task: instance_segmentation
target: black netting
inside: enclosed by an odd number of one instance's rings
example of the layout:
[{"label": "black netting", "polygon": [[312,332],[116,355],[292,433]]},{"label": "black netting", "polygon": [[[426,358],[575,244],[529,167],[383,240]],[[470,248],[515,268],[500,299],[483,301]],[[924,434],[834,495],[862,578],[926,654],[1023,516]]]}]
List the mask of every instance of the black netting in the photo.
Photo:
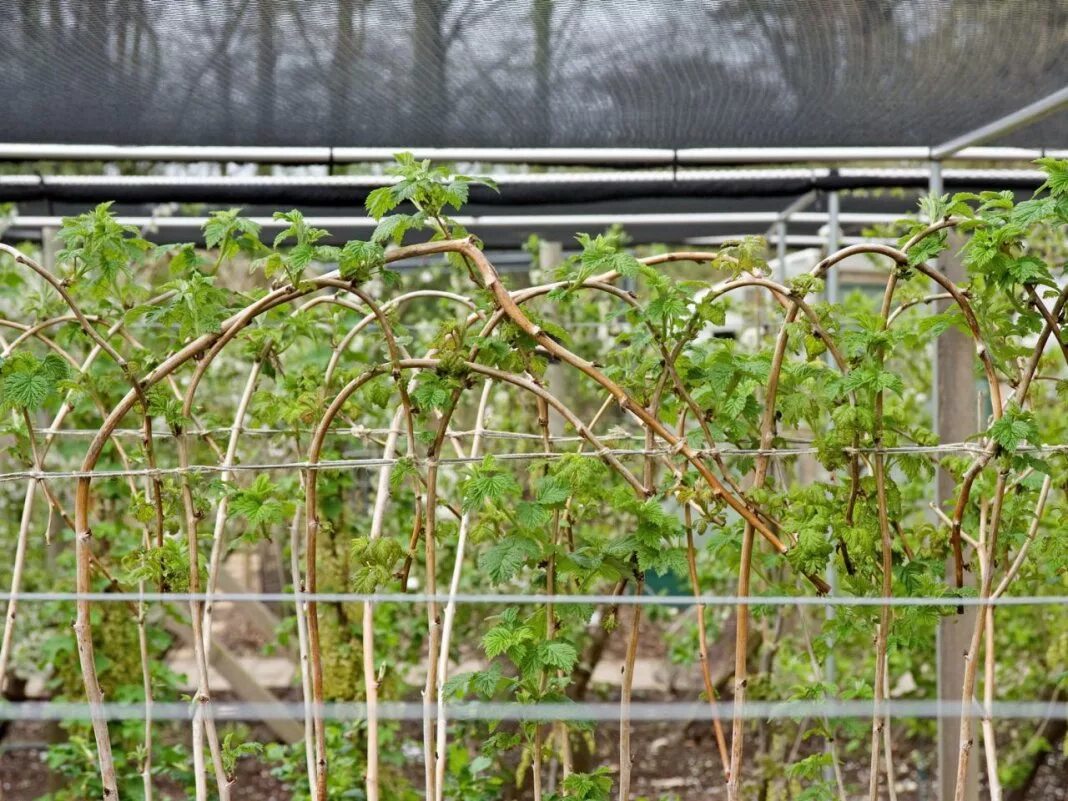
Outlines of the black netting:
[{"label": "black netting", "polygon": [[[490,207],[564,207],[630,199],[771,198],[794,197],[813,190],[928,188],[930,178],[925,170],[854,169],[849,171],[792,169],[781,170],[650,172],[637,179],[634,172],[608,173],[604,178],[587,176],[568,181],[568,173],[559,173],[553,181],[513,183],[502,177],[498,190],[476,185],[470,189],[470,203]],[[220,203],[271,203],[281,206],[346,206],[362,208],[369,192],[377,185],[361,178],[319,177],[276,179],[169,179],[165,177],[99,178],[19,175],[9,179],[0,176],[0,202],[49,201],[53,202],[92,203],[105,199],[131,203],[201,202]],[[1023,192],[1036,190],[1044,178],[1038,170],[945,170],[942,185],[948,190],[1010,189]]]},{"label": "black netting", "polygon": [[[1031,103],[1068,83],[1068,3],[1060,0],[405,0],[7,0],[0,32],[0,138],[9,141],[132,144],[191,144],[387,146],[709,146],[932,145]],[[1004,143],[1053,147],[1068,145],[1068,115],[1063,112],[1010,135]]]},{"label": "black netting", "polygon": [[[681,242],[690,237],[724,235],[765,234],[772,221],[725,219],[718,222],[696,222],[686,216],[705,213],[752,213],[777,214],[797,198],[749,197],[642,197],[585,203],[577,207],[532,205],[508,208],[509,215],[520,215],[514,225],[499,224],[506,218],[500,207],[473,203],[463,211],[473,216],[494,215],[499,223],[490,226],[476,220],[471,227],[489,248],[517,249],[533,233],[573,248],[577,231],[596,233],[615,222],[623,222],[628,236],[636,244]],[[848,217],[853,213],[903,216],[916,211],[919,198],[927,192],[923,189],[845,195],[841,200],[841,210],[846,215],[841,224],[843,235],[859,235],[872,224]],[[314,208],[315,224],[330,231],[329,241],[340,244],[351,239],[367,239],[370,226],[352,227],[330,218],[362,217],[362,207],[350,203]],[[39,215],[59,217],[83,213],[89,208],[85,202],[19,202],[19,218],[33,218]],[[150,239],[157,243],[200,241],[201,232],[195,226],[173,227],[165,226],[151,229]],[[148,219],[160,210],[154,205],[120,202],[111,207],[117,215]],[[39,240],[41,233],[40,225],[16,224],[4,232],[5,241]],[[826,219],[814,220],[794,217],[789,224],[789,233],[814,236],[826,226]],[[251,218],[267,218],[280,206],[265,200],[243,206],[242,213]],[[828,197],[823,193],[804,205],[805,212],[828,212]],[[596,223],[577,222],[573,216],[552,217],[561,212],[599,217]],[[641,215],[646,219],[639,224],[627,215]],[[990,188],[986,182],[969,188]],[[1017,192],[1018,198],[1027,197],[1028,192]]]}]

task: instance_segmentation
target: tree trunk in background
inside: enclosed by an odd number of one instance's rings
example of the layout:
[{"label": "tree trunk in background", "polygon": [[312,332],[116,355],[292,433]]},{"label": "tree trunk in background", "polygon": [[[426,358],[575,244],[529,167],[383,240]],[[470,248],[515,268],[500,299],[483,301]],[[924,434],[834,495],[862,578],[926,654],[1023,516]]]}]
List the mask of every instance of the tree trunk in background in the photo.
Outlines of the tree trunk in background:
[{"label": "tree trunk in background", "polygon": [[354,71],[349,61],[354,50],[354,0],[337,0],[337,16],[335,48],[332,61],[330,81],[334,87],[329,96],[330,120],[330,141],[337,145],[347,144],[349,140],[346,136],[347,123],[345,111],[353,95],[353,87]]},{"label": "tree trunk in background", "polygon": [[442,28],[444,13],[448,6],[447,0],[413,0],[413,57],[409,100],[423,113],[422,118],[433,125],[429,130],[412,130],[412,139],[429,144],[440,143],[443,130],[447,128],[447,116],[448,102],[445,72],[447,47]]},{"label": "tree trunk in background", "polygon": [[[975,373],[975,348],[970,335],[952,327],[938,338],[936,354],[937,408],[936,430],[942,442],[963,442],[978,430],[978,394]],[[938,631],[938,696],[944,703],[946,712],[959,712],[963,685],[964,653],[968,650],[976,617],[976,609],[968,606],[963,613],[941,618]],[[941,717],[938,722],[938,799],[953,801],[959,748],[960,717]],[[939,268],[952,280],[959,283],[965,279],[965,269],[959,258],[954,255],[960,248],[960,238],[951,234],[949,250],[939,261]],[[937,476],[937,500],[940,505],[955,499],[956,482],[950,474],[939,469]],[[969,765],[966,799],[978,801],[978,759],[972,758]],[[953,584],[954,564],[951,556],[946,565],[946,581]],[[944,310],[952,301],[939,303],[939,311]],[[965,582],[974,581],[974,577],[966,571]]]},{"label": "tree trunk in background", "polygon": [[261,140],[272,138],[275,125],[276,89],[276,78],[275,69],[276,61],[274,0],[261,0],[258,4],[258,28],[257,65],[256,69],[258,102],[257,111],[257,127]]},{"label": "tree trunk in background", "polygon": [[541,143],[545,146],[551,145],[551,89],[552,67],[552,20],[554,0],[533,0],[532,21],[534,32],[534,48],[535,94],[531,111],[537,116],[537,127]]},{"label": "tree trunk in background", "polygon": [[[230,145],[240,145],[236,135],[233,102],[233,84],[232,71],[233,67],[230,50],[230,41],[228,38],[219,50],[217,66],[215,70],[218,90],[218,95],[216,105],[219,111],[223,132],[223,143]],[[231,7],[227,7],[228,14],[233,14],[235,10]]]}]

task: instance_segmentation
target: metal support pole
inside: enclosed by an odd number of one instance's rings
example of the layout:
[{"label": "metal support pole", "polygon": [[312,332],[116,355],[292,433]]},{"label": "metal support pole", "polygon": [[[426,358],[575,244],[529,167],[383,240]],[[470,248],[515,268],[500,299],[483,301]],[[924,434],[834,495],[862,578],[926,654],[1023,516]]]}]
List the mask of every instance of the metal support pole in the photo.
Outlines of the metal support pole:
[{"label": "metal support pole", "polygon": [[940,161],[932,161],[929,166],[929,171],[930,175],[929,182],[929,194],[937,196],[943,194],[942,164]]},{"label": "metal support pole", "polygon": [[1014,130],[1031,124],[1068,106],[1068,86],[1059,90],[1017,111],[991,123],[957,137],[931,149],[931,159],[938,161],[954,156],[965,148],[976,145],[1007,134]]},{"label": "metal support pole", "polygon": [[778,220],[786,222],[800,215],[819,198],[820,193],[816,190],[812,190],[802,195],[788,205],[779,213]]},{"label": "metal support pole", "polygon": [[56,255],[59,249],[59,242],[57,237],[58,231],[58,226],[49,225],[41,227],[42,265],[51,272],[55,272],[56,262]]},{"label": "metal support pole", "polygon": [[787,253],[787,223],[784,219],[774,224],[776,239],[776,252],[777,266],[775,278],[780,283],[784,285],[787,279],[786,261]]},{"label": "metal support pole", "polygon": [[[767,226],[768,237],[775,236],[776,224],[784,219],[781,213],[772,211],[752,211],[748,212],[678,212],[638,214],[601,213],[589,214],[529,214],[457,215],[454,220],[465,227],[483,229],[526,229],[563,228],[573,230],[586,230],[618,224],[627,227],[666,226],[689,227],[695,229],[711,226]],[[121,224],[184,236],[195,236],[208,221],[208,217],[159,217],[118,215],[115,219]],[[347,228],[372,229],[378,224],[373,218],[362,216],[343,216],[315,215],[306,218],[308,224],[333,230]],[[838,214],[839,225],[866,225],[895,222],[902,216],[897,212],[846,212]],[[43,215],[17,215],[10,219],[9,229],[23,228],[62,227],[62,217]],[[804,224],[822,224],[829,220],[829,213],[814,211],[799,211],[788,215],[787,220]],[[286,226],[285,222],[270,217],[255,216],[247,218],[266,231],[274,232]],[[691,243],[700,243],[704,237],[686,237]]]},{"label": "metal support pole", "polygon": [[[838,191],[833,191],[828,194],[827,251],[828,255],[837,251],[840,246],[840,197]],[[825,280],[825,286],[826,296],[829,303],[837,303],[839,299],[839,270],[835,268],[828,271]]]},{"label": "metal support pole", "polygon": [[769,228],[767,232],[768,237],[774,236],[776,241],[776,254],[779,268],[775,277],[778,282],[783,283],[788,279],[785,262],[787,254],[787,246],[789,242],[788,231],[788,223],[792,217],[801,213],[819,198],[819,191],[812,190],[794,200],[780,212],[776,221]]},{"label": "metal support pole", "polygon": [[[78,161],[211,162],[289,164],[339,164],[391,162],[398,151],[412,152],[417,159],[429,158],[435,161],[490,164],[503,163],[558,165],[734,165],[820,163],[920,162],[932,157],[984,161],[1030,161],[1046,153],[1061,158],[1066,151],[1013,147],[967,147],[943,154],[953,143],[938,146],[812,147],[688,148],[675,150],[668,148],[437,148],[396,146],[384,147],[334,147],[194,146],[112,145],[0,142],[0,161]],[[1025,114],[1026,109],[1004,119],[1009,120]],[[970,142],[986,127],[968,135]],[[999,129],[982,141],[1008,131]],[[1034,121],[1036,116],[1014,124],[1018,125]],[[1049,97],[1033,106],[1049,102]]]}]

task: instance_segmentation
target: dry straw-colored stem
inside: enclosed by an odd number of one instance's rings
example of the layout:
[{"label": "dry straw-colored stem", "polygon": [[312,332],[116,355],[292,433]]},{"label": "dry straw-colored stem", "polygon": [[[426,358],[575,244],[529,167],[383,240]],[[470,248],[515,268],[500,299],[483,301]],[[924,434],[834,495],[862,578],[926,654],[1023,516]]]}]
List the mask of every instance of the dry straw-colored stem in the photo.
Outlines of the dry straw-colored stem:
[{"label": "dry straw-colored stem", "polygon": [[[887,603],[880,608],[875,647],[875,677],[873,689],[874,703],[869,780],[869,801],[878,801],[879,781],[880,749],[888,721],[885,711],[881,709],[888,684],[887,673],[888,642],[892,623],[892,609]],[[873,460],[877,496],[876,501],[881,553],[881,595],[885,599],[892,597],[893,569],[892,536],[887,504],[885,456],[877,451]],[[873,443],[877,448],[882,445],[884,418],[884,393],[880,389],[875,395]],[[896,274],[891,274],[887,281],[880,313],[881,324],[884,331],[888,325],[892,302],[897,283]],[[892,759],[887,758],[888,785],[895,781],[891,771]],[[880,366],[885,361],[885,355],[881,347],[875,355]],[[886,750],[888,758],[892,752],[888,743]]]}]

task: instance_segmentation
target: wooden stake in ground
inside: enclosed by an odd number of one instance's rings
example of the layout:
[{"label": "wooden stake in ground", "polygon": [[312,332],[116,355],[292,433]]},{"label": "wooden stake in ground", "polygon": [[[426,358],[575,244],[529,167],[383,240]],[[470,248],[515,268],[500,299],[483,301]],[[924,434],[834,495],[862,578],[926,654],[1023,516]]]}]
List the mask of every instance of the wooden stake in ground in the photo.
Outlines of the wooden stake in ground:
[{"label": "wooden stake in ground", "polygon": [[[937,339],[935,380],[937,384],[936,430],[942,442],[964,441],[978,429],[977,409],[978,395],[974,373],[974,345],[968,334],[951,327]],[[963,655],[969,646],[976,615],[975,607],[967,607],[962,614],[941,617],[938,630],[938,696],[946,705],[946,712],[959,707],[964,673]],[[959,751],[959,719],[941,716],[938,721],[938,797],[944,801],[954,798],[956,770]],[[955,498],[956,482],[951,474],[939,468],[937,476],[937,503],[942,504]],[[942,258],[942,270],[952,281],[964,278],[964,266],[958,258],[948,255]],[[973,762],[967,773],[966,799],[978,800],[977,771]],[[947,580],[952,581],[955,560],[951,556],[947,562]],[[952,303],[946,300],[938,305],[939,312]]]}]

